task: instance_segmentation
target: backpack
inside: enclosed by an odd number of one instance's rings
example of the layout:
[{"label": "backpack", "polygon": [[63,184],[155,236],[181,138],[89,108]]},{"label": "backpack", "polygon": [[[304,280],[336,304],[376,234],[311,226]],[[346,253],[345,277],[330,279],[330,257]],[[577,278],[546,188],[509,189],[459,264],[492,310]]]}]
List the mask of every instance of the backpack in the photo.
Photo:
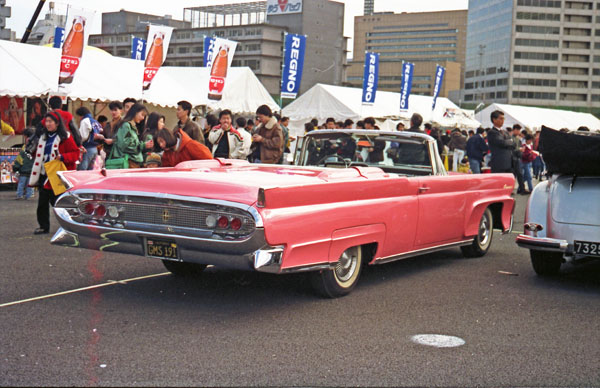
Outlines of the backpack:
[{"label": "backpack", "polygon": [[103,129],[99,122],[93,118],[91,117],[87,117],[90,121],[92,129],[90,132],[88,139],[83,142],[85,143],[81,144],[86,148],[89,148],[97,146],[99,144],[95,141],[94,140],[94,136],[97,134],[101,134],[103,130]]}]

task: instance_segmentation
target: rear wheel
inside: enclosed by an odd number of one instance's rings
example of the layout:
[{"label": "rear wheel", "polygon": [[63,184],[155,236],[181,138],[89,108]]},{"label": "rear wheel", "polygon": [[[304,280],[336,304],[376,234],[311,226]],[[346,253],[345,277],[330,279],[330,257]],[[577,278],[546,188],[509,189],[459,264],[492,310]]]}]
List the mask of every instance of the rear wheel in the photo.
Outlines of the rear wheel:
[{"label": "rear wheel", "polygon": [[166,260],[161,260],[166,269],[174,275],[179,276],[196,276],[203,272],[207,266],[203,264],[191,263]]},{"label": "rear wheel", "polygon": [[346,295],[351,292],[357,283],[361,271],[362,263],[362,250],[360,246],[349,248],[342,253],[334,269],[320,271],[311,274],[313,286],[321,294],[330,298],[334,298]]},{"label": "rear wheel", "polygon": [[530,250],[530,255],[533,268],[537,275],[542,276],[552,276],[558,274],[562,263],[563,254],[559,252],[551,252],[534,250]]},{"label": "rear wheel", "polygon": [[478,232],[477,236],[474,239],[472,245],[461,247],[464,257],[481,257],[485,255],[489,249],[491,245],[493,233],[493,217],[490,209],[488,207],[484,212],[480,220]]}]

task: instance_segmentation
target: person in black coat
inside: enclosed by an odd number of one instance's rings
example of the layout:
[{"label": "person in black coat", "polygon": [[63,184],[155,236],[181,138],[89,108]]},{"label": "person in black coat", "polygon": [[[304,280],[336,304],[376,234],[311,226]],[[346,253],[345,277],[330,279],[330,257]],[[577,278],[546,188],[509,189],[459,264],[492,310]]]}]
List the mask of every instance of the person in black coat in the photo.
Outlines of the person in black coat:
[{"label": "person in black coat", "polygon": [[491,120],[493,124],[493,128],[488,133],[488,143],[491,154],[490,166],[492,173],[499,173],[512,172],[512,158],[514,147],[514,141],[511,134],[501,129],[504,122],[504,116],[503,112],[496,110],[491,113]]},{"label": "person in black coat", "polygon": [[466,145],[466,152],[468,159],[471,171],[475,174],[481,173],[481,167],[483,159],[485,155],[489,149],[483,137],[484,129],[480,127],[475,134],[468,139]]}]

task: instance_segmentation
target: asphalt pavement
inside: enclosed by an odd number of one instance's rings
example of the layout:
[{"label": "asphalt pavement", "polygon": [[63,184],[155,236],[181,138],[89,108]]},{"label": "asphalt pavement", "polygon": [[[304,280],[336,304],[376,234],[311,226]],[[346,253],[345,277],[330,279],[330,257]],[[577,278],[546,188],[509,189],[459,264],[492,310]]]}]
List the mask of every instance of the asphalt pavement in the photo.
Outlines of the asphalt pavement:
[{"label": "asphalt pavement", "polygon": [[[503,235],[495,230],[491,249],[484,258],[464,259],[458,248],[365,269],[355,290],[347,297],[331,300],[314,295],[305,275],[273,275],[219,270],[211,267],[197,279],[180,279],[168,274],[159,261],[140,257],[53,246],[48,242],[57,225],[53,218],[50,235],[34,236],[36,201],[14,201],[14,191],[0,190],[1,265],[0,280],[0,386],[118,386],[483,386],[487,387],[550,386],[600,386],[600,262],[565,267],[559,277],[547,279],[537,277],[531,267],[527,250],[516,247],[514,234]],[[462,346],[441,348],[413,342],[413,335],[436,334],[457,337],[465,341]],[[527,196],[516,196],[515,230],[521,230]]]}]

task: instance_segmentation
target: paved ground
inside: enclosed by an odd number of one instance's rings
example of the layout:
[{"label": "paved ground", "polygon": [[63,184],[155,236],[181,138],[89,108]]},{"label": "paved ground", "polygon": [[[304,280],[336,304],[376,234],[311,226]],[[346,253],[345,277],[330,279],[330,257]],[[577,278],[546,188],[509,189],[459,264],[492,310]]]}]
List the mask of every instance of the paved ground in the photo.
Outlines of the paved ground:
[{"label": "paved ground", "polygon": [[[532,272],[527,252],[514,245],[515,235],[495,234],[492,249],[483,259],[464,259],[457,249],[365,269],[358,286],[350,296],[334,300],[315,297],[304,276],[283,276],[210,270],[197,280],[181,280],[166,274],[161,264],[151,259],[52,246],[48,236],[34,236],[36,202],[12,201],[13,192],[0,191],[0,226],[1,240],[0,305],[95,285],[106,286],[0,307],[0,385],[181,385],[358,386],[600,386],[600,336],[598,319],[600,310],[600,262],[566,268],[560,278],[540,279]],[[419,334],[441,334],[461,337],[466,344],[455,348],[438,348],[414,344],[410,337]],[[526,197],[518,196],[515,230],[521,227]],[[157,274],[156,276],[123,282],[114,282]]]}]

